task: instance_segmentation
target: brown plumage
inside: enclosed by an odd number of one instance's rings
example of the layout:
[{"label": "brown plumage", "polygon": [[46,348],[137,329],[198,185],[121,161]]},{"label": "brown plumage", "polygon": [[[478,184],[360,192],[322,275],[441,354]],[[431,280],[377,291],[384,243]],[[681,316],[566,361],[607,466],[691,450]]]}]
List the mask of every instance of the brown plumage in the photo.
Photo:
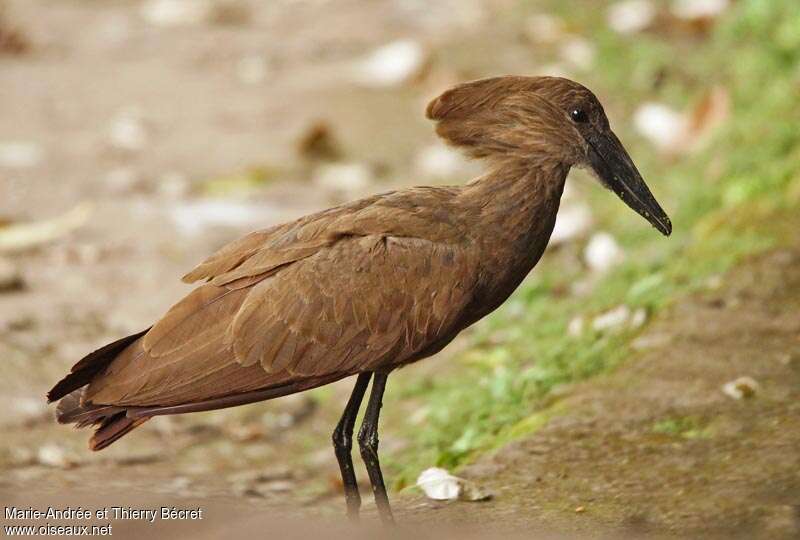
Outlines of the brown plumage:
[{"label": "brown plumage", "polygon": [[566,175],[572,165],[592,167],[605,185],[667,235],[672,227],[611,130],[600,103],[588,89],[562,78],[500,77],[460,85],[444,93],[428,105],[427,117],[437,122],[437,133],[445,140],[488,162],[487,174],[463,186],[414,188],[376,195],[257,232],[229,244],[185,275],[184,282],[203,282],[146,331],[112,343],[81,360],[48,394],[49,401],[59,400],[58,419],[62,422],[99,426],[90,442],[91,449],[102,449],[153,416],[226,407],[286,395],[362,373],[333,439],[346,485],[349,513],[356,515],[359,501],[349,455],[353,422],[370,376],[375,375],[373,393],[359,440],[384,519],[391,519],[377,457],[377,416],[386,375],[394,369],[438,352],[465,328],[495,309],[507,298],[541,257],[552,231]]}]

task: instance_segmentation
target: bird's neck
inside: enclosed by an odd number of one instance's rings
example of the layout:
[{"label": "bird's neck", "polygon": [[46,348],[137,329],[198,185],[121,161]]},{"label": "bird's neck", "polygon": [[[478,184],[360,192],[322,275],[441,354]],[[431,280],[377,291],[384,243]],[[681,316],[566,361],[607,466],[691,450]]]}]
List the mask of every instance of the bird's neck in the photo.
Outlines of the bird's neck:
[{"label": "bird's neck", "polygon": [[544,160],[536,162],[516,162],[503,164],[465,186],[461,195],[478,216],[479,226],[474,227],[475,233],[473,240],[481,246],[481,261],[486,282],[482,286],[487,306],[502,303],[534,266],[543,254],[553,229],[569,166],[561,162]]},{"label": "bird's neck", "polygon": [[484,230],[490,232],[495,243],[502,243],[517,248],[533,239],[531,235],[538,239],[544,236],[545,244],[554,224],[569,167],[560,161],[543,159],[532,163],[516,161],[501,164],[486,174],[474,180],[465,186],[461,195],[468,205],[478,209],[479,218]]}]

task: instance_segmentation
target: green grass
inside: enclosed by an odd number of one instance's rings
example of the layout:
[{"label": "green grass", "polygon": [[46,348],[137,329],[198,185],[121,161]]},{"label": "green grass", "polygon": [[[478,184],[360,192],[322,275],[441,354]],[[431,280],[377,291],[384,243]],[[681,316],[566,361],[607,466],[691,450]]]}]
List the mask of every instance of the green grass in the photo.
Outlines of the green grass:
[{"label": "green grass", "polygon": [[[574,9],[573,3],[553,2],[551,8],[570,21],[570,30],[591,40],[598,47],[597,66],[583,79],[603,96],[614,96],[608,106],[616,120],[615,127],[656,194],[672,217],[675,228],[672,238],[664,239],[604,189],[592,189],[590,198],[601,228],[612,232],[626,249],[626,262],[599,281],[585,297],[568,293],[570,284],[585,277],[577,245],[546,254],[539,267],[503,308],[472,330],[468,349],[449,361],[457,363],[449,377],[412,378],[389,393],[392,400],[412,400],[423,405],[423,419],[407,431],[414,450],[387,460],[397,474],[399,488],[412,481],[422,468],[437,465],[454,468],[521,435],[536,431],[558,412],[557,388],[609,370],[632,356],[629,344],[639,331],[603,332],[585,331],[578,337],[567,336],[567,324],[576,316],[590,317],[621,304],[645,309],[651,317],[683,295],[705,286],[710,276],[723,272],[745,256],[790,240],[798,220],[783,219],[796,214],[800,199],[800,14],[795,0],[741,0],[717,23],[708,36],[654,32],[625,38],[607,30],[600,2],[592,2],[593,9]],[[690,106],[713,86],[722,86],[730,94],[733,114],[703,150],[678,158],[663,158],[633,133],[629,121],[634,106],[648,100],[664,101],[678,107]],[[673,419],[654,426],[656,432],[683,434],[694,430]],[[526,12],[541,10],[541,3],[524,2],[515,16],[522,21]]]},{"label": "green grass", "polygon": [[655,423],[651,429],[654,433],[687,439],[706,439],[713,436],[713,431],[702,419],[692,416],[677,416],[663,419]]}]

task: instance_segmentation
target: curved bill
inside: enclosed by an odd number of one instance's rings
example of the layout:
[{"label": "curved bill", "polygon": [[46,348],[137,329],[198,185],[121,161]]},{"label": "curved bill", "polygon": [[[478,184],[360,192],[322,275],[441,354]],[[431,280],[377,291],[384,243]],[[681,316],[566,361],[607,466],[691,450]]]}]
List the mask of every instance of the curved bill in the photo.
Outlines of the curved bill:
[{"label": "curved bill", "polygon": [[624,147],[612,131],[606,129],[604,133],[588,137],[587,141],[589,145],[589,161],[590,165],[603,184],[617,194],[628,206],[646,219],[665,236],[669,236],[673,228],[670,219],[655,199]]}]

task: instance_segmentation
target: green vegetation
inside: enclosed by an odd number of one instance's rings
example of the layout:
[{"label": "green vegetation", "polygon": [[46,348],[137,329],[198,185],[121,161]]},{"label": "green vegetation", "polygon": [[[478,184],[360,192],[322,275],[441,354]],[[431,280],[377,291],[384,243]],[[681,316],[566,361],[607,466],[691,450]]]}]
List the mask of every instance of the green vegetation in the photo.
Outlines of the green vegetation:
[{"label": "green vegetation", "polygon": [[[623,37],[606,28],[601,2],[591,2],[592,8],[561,14],[571,23],[570,30],[591,40],[598,48],[596,66],[582,78],[603,96],[616,120],[615,127],[676,226],[672,238],[664,239],[614,197],[600,189],[588,190],[600,228],[611,231],[625,248],[626,261],[597,282],[585,296],[572,293],[569,285],[588,276],[579,262],[579,247],[569,246],[548,253],[524,285],[504,307],[473,330],[467,350],[456,355],[450,375],[431,378],[406,376],[404,385],[393,387],[389,400],[411,399],[423,404],[424,415],[408,430],[415,452],[406,452],[387,463],[399,472],[399,486],[412,482],[421,468],[437,465],[453,468],[509,440],[542,427],[558,410],[558,387],[607,371],[634,354],[628,345],[639,331],[596,332],[589,328],[576,337],[568,336],[567,325],[577,315],[588,319],[621,304],[646,310],[651,318],[681,295],[705,287],[711,275],[717,275],[745,256],[796,237],[800,182],[800,13],[795,0],[743,0],[737,3],[705,34],[685,29],[675,32],[663,30]],[[683,108],[693,106],[714,87],[724,88],[730,97],[732,113],[702,149],[677,157],[660,157],[647,143],[639,141],[626,122],[635,106],[652,99]],[[701,427],[685,419],[669,419],[654,426],[654,432],[679,435],[703,433]],[[541,3],[526,2],[521,10],[541,10]],[[553,13],[565,10],[561,2],[552,2]]]},{"label": "green vegetation", "polygon": [[653,432],[666,435],[688,439],[704,439],[712,436],[712,431],[710,427],[706,426],[702,420],[696,417],[690,416],[674,417],[661,420],[655,423],[652,428]]},{"label": "green vegetation", "polygon": [[244,197],[258,190],[275,178],[278,172],[267,167],[251,167],[245,171],[232,175],[212,178],[205,181],[200,184],[199,191],[201,195],[211,197]]}]

